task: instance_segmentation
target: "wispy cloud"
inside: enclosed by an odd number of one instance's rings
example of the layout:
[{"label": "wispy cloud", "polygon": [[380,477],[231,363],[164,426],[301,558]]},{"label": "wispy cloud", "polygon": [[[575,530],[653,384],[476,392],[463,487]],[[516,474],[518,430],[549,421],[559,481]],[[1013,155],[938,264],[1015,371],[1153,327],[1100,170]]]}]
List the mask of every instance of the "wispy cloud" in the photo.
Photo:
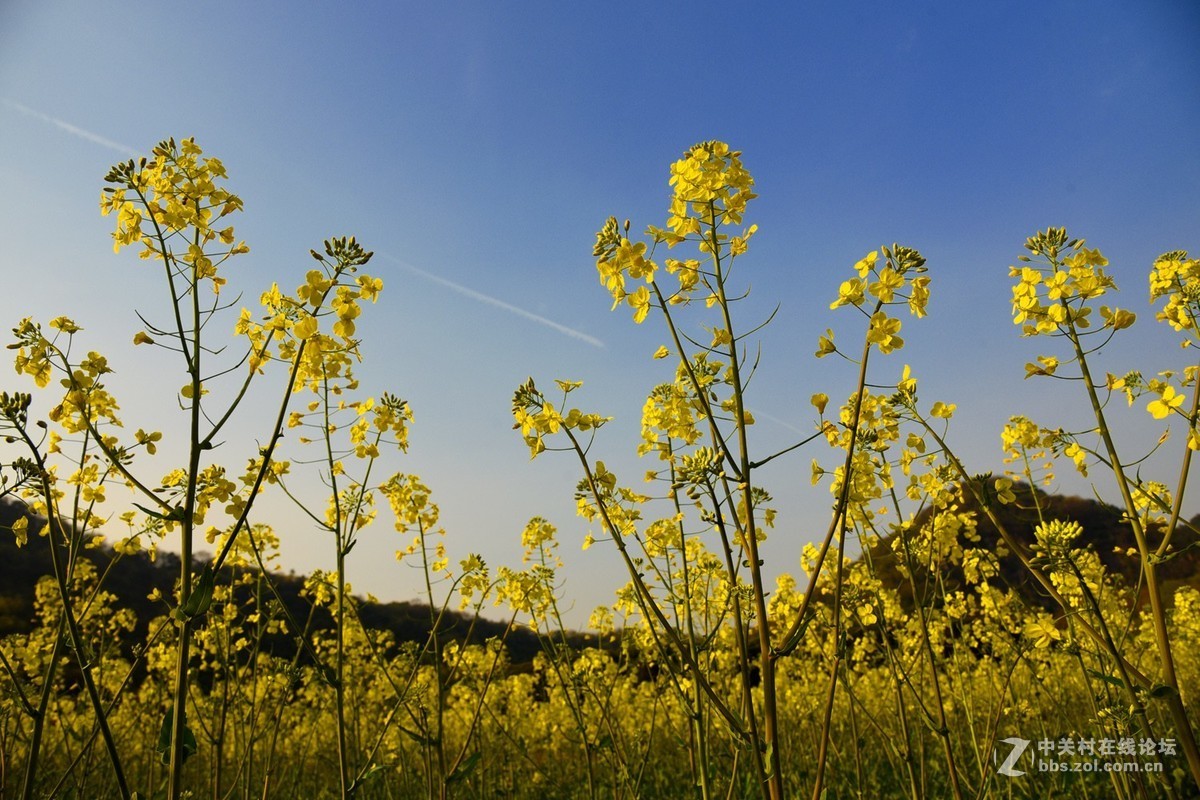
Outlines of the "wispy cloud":
[{"label": "wispy cloud", "polygon": [[413,266],[389,254],[377,252],[377,256],[392,262],[409,272],[474,300],[500,309],[530,321],[552,329],[567,336],[584,342],[594,347],[605,348],[604,342],[592,336],[501,300]]},{"label": "wispy cloud", "polygon": [[100,135],[6,98],[0,98],[0,103],[9,108],[54,126],[68,133],[93,143],[128,156],[137,156],[137,151],[128,146],[106,138]]}]

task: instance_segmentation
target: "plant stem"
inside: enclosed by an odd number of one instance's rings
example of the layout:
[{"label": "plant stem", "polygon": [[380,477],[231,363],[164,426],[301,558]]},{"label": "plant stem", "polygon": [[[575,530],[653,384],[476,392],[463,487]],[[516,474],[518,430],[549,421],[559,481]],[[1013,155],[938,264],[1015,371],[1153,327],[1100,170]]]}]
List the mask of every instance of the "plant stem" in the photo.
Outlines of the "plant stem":
[{"label": "plant stem", "polygon": [[[1151,551],[1134,499],[1093,382],[1079,335],[1073,320],[1065,330],[1073,346],[1098,429],[1127,511],[1127,518],[1135,539],[1146,584],[1163,682],[1171,690],[1166,699],[1182,749],[1187,759],[1193,780],[1200,786],[1200,753],[1191,724],[1179,693],[1178,682],[1157,570],[1158,555]],[[1065,298],[1060,301],[1066,306]]]}]

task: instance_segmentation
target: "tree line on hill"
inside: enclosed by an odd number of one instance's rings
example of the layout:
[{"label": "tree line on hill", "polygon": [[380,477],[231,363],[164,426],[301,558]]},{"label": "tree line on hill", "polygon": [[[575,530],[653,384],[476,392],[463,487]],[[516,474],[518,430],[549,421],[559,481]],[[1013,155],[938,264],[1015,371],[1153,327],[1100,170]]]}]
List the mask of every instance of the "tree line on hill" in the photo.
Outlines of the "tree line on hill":
[{"label": "tree line on hill", "polygon": [[[999,507],[998,518],[1018,540],[1032,544],[1039,519],[1031,501],[1035,495],[1045,519],[1073,520],[1082,524],[1084,543],[1094,549],[1108,571],[1130,586],[1137,586],[1139,571],[1137,560],[1124,554],[1135,542],[1121,510],[1090,498],[1056,495],[1026,486],[1016,486],[1019,502]],[[10,525],[27,513],[24,504],[7,497],[0,501],[0,636],[28,632],[39,623],[35,606],[36,585],[42,577],[53,574],[50,537],[39,535],[46,521],[31,517],[27,544],[18,546]],[[131,648],[146,637],[150,621],[167,611],[164,601],[150,599],[155,589],[161,597],[171,597],[180,568],[179,555],[162,550],[153,559],[145,552],[117,556],[108,545],[81,549],[80,556],[91,561],[104,577],[104,588],[116,597],[116,606],[132,610],[137,621],[129,642]],[[947,592],[965,586],[962,567],[944,563],[937,573],[918,570],[911,580],[902,569],[892,541],[899,534],[894,532],[868,550],[876,572],[884,586],[895,590],[906,608],[915,606],[915,598],[937,596],[929,591],[937,581]],[[391,632],[397,644],[427,641],[432,624],[428,606],[413,602],[381,602],[357,598],[358,615],[366,628]],[[1175,532],[1171,555],[1158,569],[1168,601],[1176,588],[1185,584],[1200,588],[1200,519],[1198,515]],[[449,610],[440,632],[449,640],[478,644],[505,634],[506,624],[482,617],[472,625],[470,617]],[[1053,610],[1053,604],[1012,553],[1000,557],[999,575],[991,580],[1014,588],[1027,604]],[[304,578],[293,573],[272,572],[268,577],[293,619],[304,620],[310,617],[311,603],[302,594]],[[516,669],[527,669],[543,645],[527,626],[515,626],[505,637],[511,662]],[[1001,542],[996,526],[980,512],[973,546],[996,551]],[[289,658],[295,654],[296,642],[292,636],[275,635],[268,647],[277,656]],[[323,606],[312,613],[311,630],[330,630],[335,622]],[[601,644],[595,634],[568,633],[568,644],[577,648]],[[961,510],[978,510],[973,500],[967,498]]]}]

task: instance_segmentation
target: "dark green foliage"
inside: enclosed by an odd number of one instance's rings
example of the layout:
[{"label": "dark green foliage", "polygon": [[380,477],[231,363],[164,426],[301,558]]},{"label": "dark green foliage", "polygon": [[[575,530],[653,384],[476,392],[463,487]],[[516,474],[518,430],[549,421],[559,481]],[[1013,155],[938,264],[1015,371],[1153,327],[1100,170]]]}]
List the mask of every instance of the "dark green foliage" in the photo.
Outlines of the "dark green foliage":
[{"label": "dark green foliage", "polygon": [[[49,538],[40,534],[45,520],[33,518],[27,545],[18,548],[9,526],[26,511],[20,503],[6,499],[0,501],[0,636],[31,631],[37,623],[34,606],[35,588],[40,577],[53,574]],[[162,602],[148,599],[155,588],[165,597],[172,597],[179,570],[179,556],[160,551],[154,561],[144,552],[117,557],[108,547],[83,550],[83,556],[93,561],[101,574],[108,569],[103,586],[117,598],[116,606],[133,610],[138,620],[129,645],[145,640],[151,620],[167,611]],[[429,632],[430,612],[424,604],[405,602],[374,603],[358,598],[359,615],[367,628],[390,631],[397,643],[426,641]],[[449,640],[463,641],[470,629],[470,643],[479,643],[503,635],[507,624],[487,619],[477,620],[472,631],[469,617],[448,611],[443,623],[443,635]],[[310,604],[301,594],[305,580],[299,575],[272,573],[269,578],[294,619],[303,621],[309,617]],[[513,665],[528,664],[541,648],[535,635],[522,626],[511,631],[506,639]],[[265,650],[285,659],[295,653],[295,641],[291,636],[275,635],[268,638]],[[314,631],[331,630],[334,618],[323,606],[313,616]],[[246,601],[253,590],[252,586],[238,586],[239,600]],[[216,582],[229,583],[230,568],[222,568]],[[195,564],[197,574],[205,568],[203,561]]]},{"label": "dark green foliage", "polygon": [[[1085,532],[1078,545],[1095,551],[1109,575],[1117,576],[1126,586],[1137,586],[1141,572],[1139,559],[1126,554],[1136,544],[1129,524],[1122,521],[1123,510],[1090,498],[1050,494],[1018,483],[1013,489],[1017,496],[1016,504],[993,504],[993,511],[1007,530],[1019,541],[1029,545],[1035,541],[1035,530],[1039,523],[1034,494],[1045,520],[1077,521]],[[1159,565],[1158,574],[1168,602],[1177,587],[1188,585],[1200,588],[1200,515],[1179,527],[1172,538],[1171,551],[1174,555]],[[893,532],[869,551],[878,576],[888,588],[894,588],[907,608],[914,607],[914,586],[898,567],[899,558],[892,544],[899,533]],[[1053,610],[1057,607],[1011,552],[1000,558],[1000,573],[992,582],[1016,589],[1026,605]],[[915,595],[928,601],[941,595],[934,578],[940,577],[946,591],[963,590],[965,584],[960,566],[943,563],[940,576],[917,569]],[[978,541],[963,544],[995,552],[1004,546],[996,527],[969,495],[962,505],[962,510],[976,512]],[[1161,542],[1162,531],[1151,528],[1149,545],[1153,548]],[[918,528],[928,520],[930,512],[924,512],[914,520]],[[1145,589],[1143,585],[1139,602],[1145,602]]]}]

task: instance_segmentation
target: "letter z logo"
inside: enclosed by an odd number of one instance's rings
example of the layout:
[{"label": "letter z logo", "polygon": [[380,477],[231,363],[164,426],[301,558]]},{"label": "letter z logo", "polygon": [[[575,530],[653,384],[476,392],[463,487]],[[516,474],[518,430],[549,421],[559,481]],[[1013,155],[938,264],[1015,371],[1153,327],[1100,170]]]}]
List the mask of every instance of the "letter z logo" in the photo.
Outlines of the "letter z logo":
[{"label": "letter z logo", "polygon": [[1015,769],[1015,765],[1032,741],[1017,737],[1010,737],[999,741],[1011,745],[1012,749],[1008,756],[1000,765],[997,769],[998,773],[1011,777],[1016,777],[1026,774],[1021,770]]}]

